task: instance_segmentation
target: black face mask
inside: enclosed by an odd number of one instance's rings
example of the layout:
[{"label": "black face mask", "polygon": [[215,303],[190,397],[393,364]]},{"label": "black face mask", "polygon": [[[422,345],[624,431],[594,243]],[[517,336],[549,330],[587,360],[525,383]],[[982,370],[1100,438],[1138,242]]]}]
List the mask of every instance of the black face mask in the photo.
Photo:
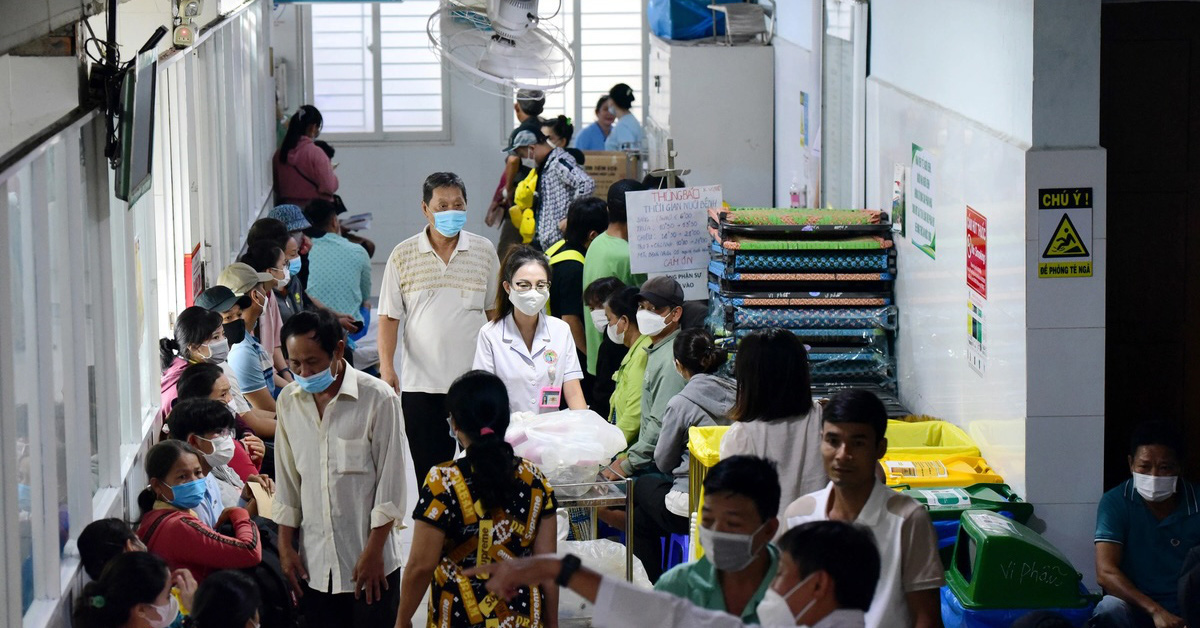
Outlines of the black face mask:
[{"label": "black face mask", "polygon": [[238,319],[237,320],[223,324],[224,333],[231,346],[239,343],[244,340],[246,333],[244,320]]}]

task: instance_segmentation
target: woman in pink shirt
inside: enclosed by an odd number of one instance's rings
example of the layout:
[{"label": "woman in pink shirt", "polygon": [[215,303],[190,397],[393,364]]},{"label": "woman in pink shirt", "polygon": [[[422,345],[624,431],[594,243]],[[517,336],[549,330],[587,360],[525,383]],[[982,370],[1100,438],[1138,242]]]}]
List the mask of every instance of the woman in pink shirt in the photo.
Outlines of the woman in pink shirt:
[{"label": "woman in pink shirt", "polygon": [[314,199],[332,200],[339,187],[339,182],[329,158],[323,150],[314,144],[322,129],[323,119],[318,109],[311,105],[302,105],[291,118],[283,142],[273,159],[273,165],[276,195],[276,204],[294,204],[303,208]]}]

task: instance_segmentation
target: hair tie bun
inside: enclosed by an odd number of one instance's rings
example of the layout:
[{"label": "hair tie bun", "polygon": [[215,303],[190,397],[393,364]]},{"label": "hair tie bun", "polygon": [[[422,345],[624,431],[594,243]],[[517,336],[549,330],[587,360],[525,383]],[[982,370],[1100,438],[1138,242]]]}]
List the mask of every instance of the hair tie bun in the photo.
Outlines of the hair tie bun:
[{"label": "hair tie bun", "polygon": [[93,608],[100,609],[104,607],[106,603],[105,597],[101,595],[97,595],[90,598],[89,603]]},{"label": "hair tie bun", "polygon": [[495,432],[489,427],[484,427],[480,432],[481,436],[486,435],[494,435]]}]

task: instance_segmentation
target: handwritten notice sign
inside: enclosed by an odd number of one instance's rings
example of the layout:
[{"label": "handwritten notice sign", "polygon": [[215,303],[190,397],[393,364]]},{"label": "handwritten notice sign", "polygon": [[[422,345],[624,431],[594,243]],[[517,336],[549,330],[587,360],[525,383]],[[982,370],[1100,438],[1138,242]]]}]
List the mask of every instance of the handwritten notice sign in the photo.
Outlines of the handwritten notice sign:
[{"label": "handwritten notice sign", "polygon": [[648,277],[667,276],[672,277],[680,284],[684,291],[684,297],[686,301],[704,300],[708,298],[708,269],[696,269],[676,272],[658,273],[651,273]]},{"label": "handwritten notice sign", "polygon": [[634,273],[675,273],[681,271],[707,268],[710,239],[707,226],[707,213],[710,208],[719,208],[722,203],[722,192],[719,186],[710,186],[654,190],[626,194],[631,260],[631,268]]},{"label": "handwritten notice sign", "polygon": [[908,198],[910,211],[907,217],[912,225],[911,242],[930,257],[936,259],[936,230],[935,225],[932,157],[924,148],[912,143],[911,187],[912,191]]}]

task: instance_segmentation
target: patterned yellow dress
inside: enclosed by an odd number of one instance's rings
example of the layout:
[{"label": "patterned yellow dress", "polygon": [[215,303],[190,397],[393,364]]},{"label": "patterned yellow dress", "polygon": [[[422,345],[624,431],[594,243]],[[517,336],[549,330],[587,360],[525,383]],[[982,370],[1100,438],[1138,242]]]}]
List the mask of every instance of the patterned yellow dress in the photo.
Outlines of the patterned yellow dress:
[{"label": "patterned yellow dress", "polygon": [[437,527],[445,533],[442,557],[434,572],[428,617],[430,627],[451,628],[478,626],[489,628],[537,628],[544,625],[544,596],[537,587],[519,589],[518,595],[508,602],[488,592],[483,579],[463,577],[462,572],[479,564],[533,555],[533,544],[544,518],[554,516],[557,508],[552,487],[534,464],[522,458],[516,472],[521,488],[505,506],[485,513],[482,506],[471,494],[471,484],[461,467],[470,464],[462,460],[442,464],[430,470],[421,489],[413,518]]}]

